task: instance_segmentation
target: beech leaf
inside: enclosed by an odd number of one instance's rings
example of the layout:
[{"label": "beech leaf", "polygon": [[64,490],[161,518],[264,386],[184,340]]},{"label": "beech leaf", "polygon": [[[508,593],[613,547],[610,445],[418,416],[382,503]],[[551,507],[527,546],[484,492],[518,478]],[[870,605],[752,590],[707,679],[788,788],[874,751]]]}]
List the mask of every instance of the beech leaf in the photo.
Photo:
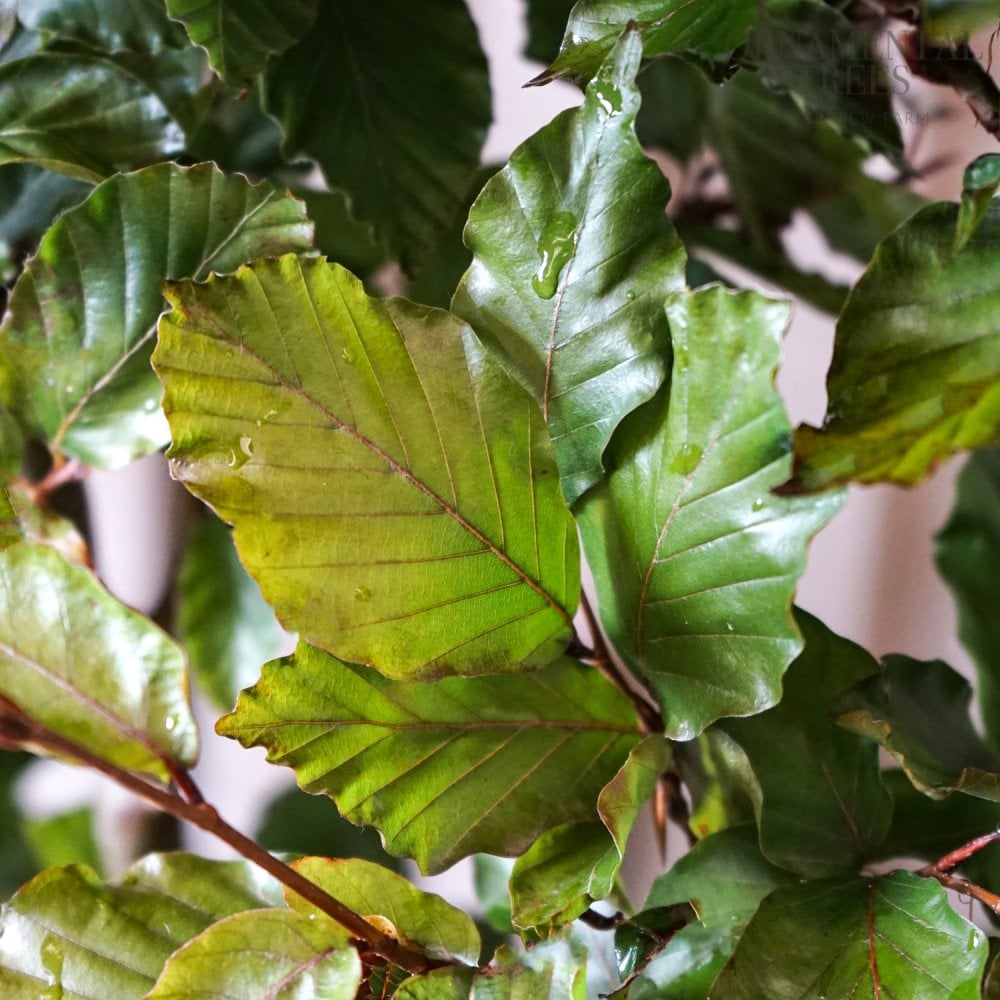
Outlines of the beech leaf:
[{"label": "beech leaf", "polygon": [[307,155],[317,162],[331,188],[344,190],[358,219],[372,224],[381,244],[410,270],[456,213],[479,165],[480,150],[491,120],[488,69],[474,24],[463,0],[427,0],[417,8],[408,0],[319,0],[316,23],[301,40],[269,64],[264,79],[265,109],[283,125],[288,155]]},{"label": "beech leaf", "polygon": [[188,703],[184,655],[178,646],[147,619],[116,601],[87,568],[69,563],[53,547],[24,542],[0,550],[0,693],[33,719],[120,767],[168,781],[174,761],[189,766],[197,756],[197,731]]},{"label": "beech leaf", "polygon": [[807,540],[839,507],[841,497],[785,498],[770,492],[789,478],[788,421],[772,382],[788,314],[787,305],[752,292],[734,293],[716,286],[670,299],[666,307],[675,351],[671,387],[625,421],[609,451],[611,474],[583,499],[580,518],[585,548],[597,582],[601,619],[618,652],[648,681],[662,703],[667,736],[690,740],[718,717],[757,713],[778,701],[782,673],[803,647],[789,610],[796,580],[803,569]]},{"label": "beech leaf", "polygon": [[[310,857],[295,862],[292,867],[356,913],[377,924],[395,937],[434,959],[474,966],[479,962],[481,943],[479,932],[469,916],[436,895],[419,890],[404,877],[378,864],[357,858],[345,859]],[[319,911],[292,892],[285,892],[288,905],[306,916],[319,915]]]},{"label": "beech leaf", "polygon": [[472,208],[464,237],[475,258],[457,291],[452,306],[503,359],[503,363],[540,404],[554,441],[565,496],[571,505],[602,476],[602,454],[622,417],[654,394],[665,377],[664,351],[669,338],[661,305],[666,294],[684,288],[685,252],[663,209],[671,194],[662,172],[643,152],[633,132],[640,97],[634,81],[642,54],[641,39],[632,31],[621,40],[588,88],[582,108],[566,111],[516,150],[503,170],[489,181]]},{"label": "beech leaf", "polygon": [[286,627],[339,657],[373,665],[388,676],[418,678],[524,670],[550,662],[566,648],[579,595],[578,549],[574,523],[561,496],[550,444],[536,406],[490,359],[467,327],[447,313],[407,302],[368,298],[357,279],[335,264],[287,257],[261,262],[205,284],[177,283],[167,293],[175,309],[162,318],[154,363],[167,389],[164,404],[172,429],[171,472],[233,525],[239,555]]},{"label": "beech leaf", "polygon": [[1000,290],[997,245],[1000,240],[1000,200],[994,198],[975,231],[960,250],[954,249],[959,206],[941,202],[924,208],[880,244],[868,268],[848,298],[838,322],[833,360],[827,379],[828,409],[822,430],[803,425],[796,434],[796,478],[808,490],[846,481],[915,483],[954,452],[996,441],[1000,432],[1000,338],[995,321],[995,302]]},{"label": "beech leaf", "polygon": [[565,660],[528,675],[446,679],[431,685],[393,681],[368,668],[346,664],[302,642],[293,656],[266,665],[259,683],[241,695],[235,711],[221,719],[216,729],[248,746],[265,746],[270,761],[292,766],[303,789],[329,794],[347,820],[377,826],[390,853],[413,857],[425,872],[437,872],[472,852],[517,856],[546,829],[594,816],[596,798],[641,737],[628,701],[595,671]]},{"label": "beech leaf", "polygon": [[146,994],[145,1000],[202,1000],[207,996],[220,996],[250,1000],[295,1000],[309,996],[326,1000],[354,1000],[361,984],[362,970],[359,953],[347,943],[347,934],[329,920],[314,922],[307,916],[290,910],[263,909],[234,914],[215,923],[171,955],[153,989]]},{"label": "beech leaf", "polygon": [[270,56],[283,52],[302,37],[310,27],[315,18],[319,0],[286,0],[278,7],[267,0],[167,0],[167,11],[171,17],[183,23],[192,42],[208,51],[211,66],[220,77],[235,86],[246,86],[265,66]]},{"label": "beech leaf", "polygon": [[5,1000],[48,1000],[57,996],[82,1000],[140,1000],[152,986],[172,952],[220,918],[249,909],[281,905],[281,893],[271,878],[246,862],[213,862],[185,854],[148,856],[127,872],[119,885],[104,885],[87,866],[76,865],[46,870],[24,886],[3,908],[0,924],[0,988]]},{"label": "beech leaf", "polygon": [[231,271],[250,258],[309,248],[313,231],[300,202],[266,184],[253,186],[242,177],[227,177],[210,163],[184,169],[173,164],[159,164],[134,173],[116,176],[95,189],[84,203],[64,214],[48,231],[14,287],[0,335],[0,392],[29,429],[43,436],[51,448],[94,466],[118,466],[164,445],[169,437],[160,407],[161,389],[148,364],[156,321],[163,308],[162,282],[168,278],[205,277],[212,271]]},{"label": "beech leaf", "polygon": [[946,892],[936,881],[900,871],[878,879],[845,878],[814,881],[778,888],[763,901],[713,988],[713,995],[731,1000],[809,1000],[852,996],[947,997],[951,1000],[976,1000],[987,952],[986,936],[951,909]]}]

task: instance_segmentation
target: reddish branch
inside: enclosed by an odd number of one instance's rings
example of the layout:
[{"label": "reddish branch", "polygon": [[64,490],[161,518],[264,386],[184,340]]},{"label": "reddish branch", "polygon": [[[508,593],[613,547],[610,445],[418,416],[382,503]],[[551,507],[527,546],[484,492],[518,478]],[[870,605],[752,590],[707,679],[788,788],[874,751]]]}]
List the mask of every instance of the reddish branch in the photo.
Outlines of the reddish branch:
[{"label": "reddish branch", "polygon": [[934,878],[944,886],[976,900],[996,914],[1000,916],[1000,896],[965,879],[952,874],[954,869],[990,844],[1000,841],[1000,829],[973,839],[945,855],[934,863],[926,866],[917,871],[918,875]]},{"label": "reddish branch", "polygon": [[27,715],[13,702],[0,695],[0,746],[9,749],[39,749],[79,763],[100,772],[159,809],[212,834],[348,930],[360,942],[360,951],[373,951],[390,963],[415,974],[422,974],[447,965],[403,946],[398,941],[374,927],[362,917],[223,820],[212,806],[205,802],[190,775],[179,767],[172,773],[181,794],[155,786],[144,779],[103,759],[84,747],[49,730]]}]

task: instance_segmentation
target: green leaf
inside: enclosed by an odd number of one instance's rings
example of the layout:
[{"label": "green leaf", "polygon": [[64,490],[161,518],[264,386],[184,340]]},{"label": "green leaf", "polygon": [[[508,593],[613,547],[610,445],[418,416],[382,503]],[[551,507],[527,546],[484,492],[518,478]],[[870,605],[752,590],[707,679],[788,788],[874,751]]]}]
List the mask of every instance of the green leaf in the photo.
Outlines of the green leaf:
[{"label": "green leaf", "polygon": [[[470,917],[438,896],[418,890],[403,876],[374,863],[358,859],[335,859],[312,857],[296,861],[292,867],[356,913],[370,920],[399,940],[411,944],[429,957],[446,962],[476,966],[479,961],[481,946],[479,933]],[[293,892],[286,892],[286,901],[291,908],[313,919],[320,913]]]},{"label": "green leaf", "polygon": [[509,882],[514,924],[522,928],[536,928],[543,932],[576,918],[593,902],[607,898],[613,891],[615,879],[623,861],[628,838],[644,804],[652,795],[659,777],[669,766],[671,758],[670,744],[659,735],[650,735],[635,747],[620,770],[602,790],[598,798],[598,813],[600,820],[561,826],[542,835],[515,863]]},{"label": "green leaf", "polygon": [[418,8],[407,0],[320,0],[317,22],[302,40],[269,65],[265,77],[265,108],[284,126],[288,154],[304,154],[317,161],[330,187],[346,191],[358,219],[372,223],[385,249],[410,269],[458,208],[479,163],[479,153],[491,118],[487,66],[470,16],[463,0],[429,0]]},{"label": "green leaf", "polygon": [[590,79],[629,23],[635,22],[642,36],[645,58],[668,54],[688,53],[719,70],[725,69],[734,50],[744,42],[748,29],[757,17],[757,4],[752,0],[705,0],[693,5],[689,0],[581,0],[572,9],[560,52],[552,66],[532,83],[544,83],[556,77],[569,77],[576,80]]},{"label": "green leaf", "polygon": [[425,872],[439,871],[472,852],[518,855],[547,828],[592,817],[596,798],[640,738],[628,701],[595,671],[564,660],[529,675],[447,679],[431,685],[394,682],[369,669],[345,664],[301,642],[295,655],[266,665],[259,683],[241,695],[235,712],[221,719],[216,729],[248,746],[265,746],[271,761],[292,766],[305,790],[330,794],[346,819],[377,826],[390,853],[413,857]]},{"label": "green leaf", "polygon": [[962,39],[980,29],[996,25],[997,9],[995,0],[921,0],[922,16],[922,25],[931,39],[951,45],[957,40]]},{"label": "green leaf", "polygon": [[949,520],[936,539],[936,562],[952,592],[958,609],[959,635],[976,663],[978,684],[977,699],[982,708],[983,723],[987,737],[995,749],[1000,750],[1000,612],[997,605],[995,568],[1000,557],[1000,450],[992,449],[978,452],[970,457],[959,477],[956,501]]},{"label": "green leaf", "polygon": [[263,0],[167,0],[167,11],[171,17],[183,23],[192,42],[207,50],[213,71],[234,86],[245,86],[264,69],[270,57],[285,51],[309,30],[316,16],[319,0],[287,0],[278,7]]},{"label": "green leaf", "polygon": [[589,88],[582,108],[566,111],[515,151],[508,165],[487,184],[471,211],[464,237],[475,258],[456,294],[453,306],[504,359],[503,363],[540,404],[556,448],[564,494],[571,505],[603,475],[601,457],[616,426],[627,413],[652,396],[664,379],[663,354],[668,337],[662,306],[664,296],[684,287],[685,252],[663,209],[671,194],[660,169],[641,151],[633,127],[640,100],[634,81],[641,56],[641,39],[631,31],[614,50]]},{"label": "green leaf", "polygon": [[558,53],[570,13],[576,0],[527,0],[526,11],[528,38],[523,54],[529,59],[547,65],[555,58]]},{"label": "green leaf", "polygon": [[539,944],[529,950],[519,950],[506,946],[501,947],[487,969],[479,976],[469,970],[444,969],[407,980],[395,994],[395,1000],[511,1000],[587,1000],[586,956],[578,945],[566,937],[559,937]]},{"label": "green leaf", "polygon": [[178,48],[186,44],[183,32],[167,18],[162,0],[18,0],[18,17],[27,28],[41,33],[46,42],[70,40],[107,53],[132,52],[156,54],[166,47]]},{"label": "green leaf", "polygon": [[16,801],[15,790],[24,768],[33,758],[28,753],[5,751],[0,754],[0,814],[8,819],[0,825],[0,898],[6,899],[21,884],[37,872],[37,860],[24,830],[23,823],[16,821],[19,811]]},{"label": "green leaf", "polygon": [[627,421],[611,446],[612,475],[585,498],[580,514],[584,545],[596,579],[602,620],[615,647],[650,684],[663,705],[667,735],[690,740],[718,717],[760,712],[779,700],[781,674],[803,647],[789,610],[796,579],[803,569],[806,541],[840,506],[839,496],[825,496],[817,502],[775,496],[771,490],[785,481],[790,470],[787,417],[772,382],[788,312],[786,305],[751,292],[734,294],[717,286],[671,299],[667,307],[674,347],[674,369],[670,388]]},{"label": "green leaf", "polygon": [[512,918],[509,880],[513,865],[512,860],[485,854],[478,854],[473,857],[475,892],[486,922],[492,930],[504,935],[515,934]]},{"label": "green leaf", "polygon": [[329,921],[313,922],[306,916],[292,911],[264,909],[235,914],[214,924],[172,954],[153,988],[146,995],[146,1000],[202,1000],[207,996],[223,996],[241,1000],[294,1000],[301,997],[314,997],[326,1000],[354,1000],[362,981],[362,968],[359,953],[347,944],[347,935]]},{"label": "green leaf", "polygon": [[720,969],[731,955],[746,925],[764,898],[774,889],[794,882],[791,875],[768,862],[761,854],[754,826],[739,826],[712,835],[699,843],[653,883],[643,910],[690,902],[697,920],[678,930],[637,976],[628,994],[629,1000],[647,1000],[667,996],[675,1000],[698,1000],[705,997]]},{"label": "green leaf", "polygon": [[573,521],[561,496],[550,445],[535,405],[485,353],[469,329],[447,313],[399,300],[372,300],[353,276],[336,265],[288,256],[197,285],[182,282],[167,291],[175,310],[163,317],[154,363],[166,387],[165,408],[172,427],[172,473],[234,525],[239,555],[286,627],[344,659],[373,664],[389,677],[429,679],[450,674],[518,671],[550,662],[566,647],[579,594],[578,548]]},{"label": "green leaf", "polygon": [[809,615],[799,611],[796,619],[805,640],[805,648],[785,675],[783,697],[777,706],[753,718],[722,721],[719,725],[746,751],[761,792],[759,819],[761,850],[770,861],[809,879],[854,872],[873,856],[884,838],[890,822],[891,801],[880,779],[877,745],[835,724],[833,705],[848,688],[878,671],[877,663],[865,650],[836,635]]},{"label": "green leaf", "polygon": [[199,685],[221,711],[231,708],[239,691],[256,681],[260,664],[278,655],[283,644],[283,634],[257,586],[238,561],[229,531],[217,518],[209,517],[199,522],[189,538],[177,580],[177,634],[188,653],[191,669]]},{"label": "green leaf", "polygon": [[171,278],[203,278],[213,271],[230,271],[252,257],[308,248],[312,234],[301,203],[267,185],[252,186],[242,177],[226,177],[210,163],[187,168],[162,163],[131,174],[116,176],[95,189],[84,203],[64,214],[46,234],[11,295],[8,314],[0,332],[0,384],[8,404],[30,429],[42,435],[51,448],[95,466],[118,466],[165,445],[169,435],[159,407],[161,389],[148,364],[156,320],[163,308],[162,282]]},{"label": "green leaf", "polygon": [[839,703],[840,724],[877,742],[894,757],[916,787],[937,799],[956,791],[1000,802],[1000,758],[988,748],[974,728],[969,713],[973,690],[966,679],[941,661],[922,662],[900,655],[885,657],[879,674],[864,681],[843,696]]},{"label": "green leaf", "polygon": [[954,252],[954,236],[959,208],[952,203],[936,203],[925,208],[883,242],[847,302],[838,322],[833,362],[828,375],[828,410],[822,431],[805,425],[796,434],[796,476],[807,490],[845,481],[915,483],[952,452],[997,440],[1000,422],[1000,340],[995,321],[995,301],[1000,289],[996,244],[1000,239],[1000,201],[994,200],[980,225],[961,251]]},{"label": "green leaf", "polygon": [[144,82],[114,62],[99,56],[76,53],[42,52],[0,66],[0,164],[28,162],[95,184],[112,174],[176,155],[184,146],[184,134],[163,103]]},{"label": "green leaf", "polygon": [[88,867],[77,865],[47,870],[27,884],[4,907],[0,921],[0,987],[6,1000],[56,1000],[57,996],[81,1000],[138,1000],[147,994],[171,953],[217,920],[248,909],[281,904],[272,880],[246,862],[212,862],[186,855],[160,855],[146,858],[131,869],[118,886],[103,884]]},{"label": "green leaf", "polygon": [[118,766],[168,781],[173,763],[192,764],[197,754],[197,733],[187,700],[185,665],[182,651],[147,619],[116,601],[86,568],[70,564],[49,546],[23,543],[0,550],[0,693],[45,727],[80,744]]},{"label": "green leaf", "polygon": [[762,79],[772,88],[795,95],[813,115],[828,118],[846,132],[863,138],[874,153],[881,153],[898,162],[903,160],[902,138],[892,108],[889,81],[884,64],[874,57],[871,37],[861,34],[841,11],[814,0],[803,0],[799,3],[763,5],[756,24],[749,33],[746,60],[756,67]]},{"label": "green leaf", "polygon": [[763,903],[742,936],[733,957],[716,982],[712,995],[732,1000],[819,1000],[823,997],[876,996],[978,1000],[980,980],[987,952],[985,935],[951,910],[945,890],[935,882],[903,871],[878,879],[832,879],[778,888]]},{"label": "green leaf", "polygon": [[1000,185],[1000,154],[983,154],[971,163],[965,170],[963,181],[963,188],[955,237],[954,249],[959,252],[967,243],[983,219]]},{"label": "green leaf", "polygon": [[102,868],[101,851],[96,837],[94,811],[89,808],[81,808],[42,819],[25,819],[24,824],[24,835],[38,859],[41,867],[46,868],[80,862],[100,873]]}]

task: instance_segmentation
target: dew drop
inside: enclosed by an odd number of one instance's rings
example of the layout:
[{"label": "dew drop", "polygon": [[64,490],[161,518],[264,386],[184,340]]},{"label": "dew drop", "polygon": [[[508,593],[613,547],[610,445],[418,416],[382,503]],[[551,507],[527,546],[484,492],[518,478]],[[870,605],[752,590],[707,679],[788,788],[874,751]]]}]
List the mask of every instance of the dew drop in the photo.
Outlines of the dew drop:
[{"label": "dew drop", "polygon": [[626,291],[626,297],[627,301],[631,302],[635,300],[636,294],[634,290],[630,289]]},{"label": "dew drop", "polygon": [[539,268],[532,278],[532,288],[539,297],[547,300],[555,295],[561,273],[575,251],[577,234],[577,219],[569,213],[561,212],[549,219],[544,228],[538,244],[538,250],[542,258]]},{"label": "dew drop", "polygon": [[263,418],[264,421],[270,421],[279,415],[277,409],[269,409],[265,414]]},{"label": "dew drop", "polygon": [[371,598],[371,592],[369,588],[363,585],[356,587],[355,596],[355,600],[362,602],[368,602]]},{"label": "dew drop", "polygon": [[252,438],[248,435],[242,435],[238,440],[235,446],[229,449],[227,463],[230,468],[239,469],[253,456],[253,445]]},{"label": "dew drop", "polygon": [[341,356],[344,362],[349,365],[353,365],[355,360],[353,354],[349,349],[345,347],[341,352]]},{"label": "dew drop", "polygon": [[40,951],[41,962],[44,969],[49,975],[52,981],[40,995],[40,1000],[62,1000],[63,990],[61,983],[63,970],[64,954],[62,945],[58,938],[51,935],[46,935],[42,943]]},{"label": "dew drop", "polygon": [[726,625],[727,631],[732,632],[734,629],[734,625],[729,622],[728,621]]},{"label": "dew drop", "polygon": [[171,714],[166,717],[164,724],[167,731],[170,732],[174,730],[179,723],[179,718],[175,715]]},{"label": "dew drop", "polygon": [[695,471],[703,455],[703,448],[690,443],[682,447],[673,458],[670,465],[670,472],[682,475],[688,475]]},{"label": "dew drop", "polygon": [[599,105],[610,118],[622,113],[624,102],[623,95],[620,89],[609,79],[597,78],[593,92]]},{"label": "dew drop", "polygon": [[752,510],[757,512],[763,509],[765,503],[763,497],[759,497],[754,500],[752,506]]}]

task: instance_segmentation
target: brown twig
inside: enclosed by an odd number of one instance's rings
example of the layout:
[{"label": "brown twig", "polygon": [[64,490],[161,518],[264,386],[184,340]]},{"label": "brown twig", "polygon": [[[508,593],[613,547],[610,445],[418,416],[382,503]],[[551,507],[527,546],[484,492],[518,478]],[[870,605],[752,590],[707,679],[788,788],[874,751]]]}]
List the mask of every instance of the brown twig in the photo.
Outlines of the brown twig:
[{"label": "brown twig", "polygon": [[178,767],[172,776],[184,795],[177,794],[151,784],[144,779],[101,758],[88,749],[49,730],[27,715],[13,702],[0,695],[0,745],[11,749],[40,748],[98,771],[152,805],[215,836],[341,925],[373,951],[391,963],[415,974],[422,974],[448,964],[411,950],[373,926],[359,915],[226,822],[213,807],[204,801],[189,774],[182,782],[177,782],[178,775],[185,773]]},{"label": "brown twig", "polygon": [[1000,829],[975,838],[948,853],[932,864],[927,865],[917,871],[917,875],[934,878],[944,886],[976,900],[996,914],[1000,916],[1000,896],[963,878],[952,875],[953,870],[981,850],[993,843],[1000,841]]},{"label": "brown twig", "polygon": [[77,459],[66,459],[57,455],[48,473],[40,481],[33,483],[22,482],[18,483],[33,504],[42,506],[46,505],[51,494],[63,485],[84,479],[92,470]]},{"label": "brown twig", "polygon": [[580,606],[591,635],[592,649],[590,659],[594,666],[629,699],[636,711],[642,730],[647,733],[662,732],[664,727],[662,716],[659,711],[636,687],[617,664],[604,637],[592,605],[587,595],[583,592]]}]

